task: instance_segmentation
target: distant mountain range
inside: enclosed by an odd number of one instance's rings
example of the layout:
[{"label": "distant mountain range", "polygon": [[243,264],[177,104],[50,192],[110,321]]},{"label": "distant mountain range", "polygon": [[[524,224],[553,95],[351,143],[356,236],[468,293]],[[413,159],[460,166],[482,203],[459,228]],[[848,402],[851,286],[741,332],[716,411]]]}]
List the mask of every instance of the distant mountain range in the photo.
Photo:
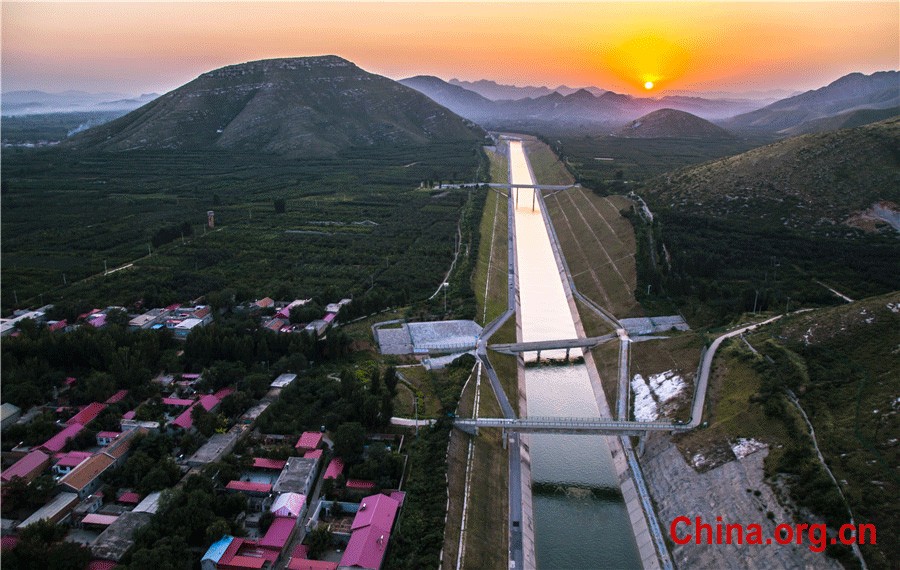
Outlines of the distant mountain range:
[{"label": "distant mountain range", "polygon": [[[555,92],[564,95],[569,95],[581,89],[561,85],[553,89],[543,86],[527,86],[523,87],[512,85],[499,84],[491,80],[463,81],[456,79],[451,79],[448,83],[476,93],[486,98],[494,101],[503,100],[515,100],[542,97]],[[597,96],[601,95],[606,91],[592,86],[582,88]]]},{"label": "distant mountain range", "polygon": [[388,144],[425,144],[431,142],[465,140],[477,141],[485,137],[482,130],[416,91],[384,77],[366,72],[350,62],[337,56],[263,60],[234,65],[211,71],[120,118],[76,135],[67,144],[77,148],[94,150],[173,149],[219,150],[275,153],[295,156],[330,155],[349,147]]},{"label": "distant mountain range", "polygon": [[49,93],[37,90],[7,91],[0,95],[0,112],[5,116],[15,116],[36,114],[101,111],[129,111],[137,108],[160,96],[156,93],[144,94],[136,97],[132,97],[118,93],[92,93],[81,91],[68,91],[57,93]]},{"label": "distant mountain range", "polygon": [[866,75],[859,73],[852,73],[840,78],[826,86],[775,102],[758,110],[739,115],[726,122],[726,126],[733,129],[752,129],[770,131],[782,131],[786,134],[806,130],[799,127],[805,123],[862,109],[886,109],[900,106],[900,71],[884,71]]},{"label": "distant mountain range", "polygon": [[[568,87],[554,90],[544,87],[520,87],[499,85],[491,81],[465,82],[454,80],[447,82],[434,76],[415,76],[401,81],[461,115],[490,128],[509,129],[528,127],[577,128],[582,127],[615,131],[649,113],[663,109],[682,111],[719,124],[732,131],[754,131],[788,135],[851,126],[885,118],[889,112],[849,114],[844,120],[823,121],[823,119],[857,111],[890,109],[900,105],[900,82],[897,71],[886,71],[867,75],[854,73],[841,78],[825,87],[779,100],[761,108],[758,100],[729,98],[715,99],[685,95],[668,95],[660,97],[636,97],[593,88],[570,91]],[[812,121],[820,121],[806,126],[800,126]]]},{"label": "distant mountain range", "polygon": [[708,120],[728,118],[740,113],[757,108],[757,103],[747,100],[715,100],[684,96],[666,96],[658,98],[644,98],[615,93],[610,91],[580,89],[566,94],[556,91],[533,98],[521,98],[513,100],[494,100],[462,87],[460,82],[453,84],[432,76],[417,76],[400,80],[404,84],[418,90],[462,116],[492,128],[514,127],[529,124],[551,123],[558,127],[600,126],[612,130],[620,127],[647,113],[666,108],[688,112]]},{"label": "distant mountain range", "polygon": [[724,129],[695,115],[682,111],[671,109],[661,109],[650,113],[639,118],[612,135],[627,138],[688,138],[711,139],[731,138],[733,135]]}]

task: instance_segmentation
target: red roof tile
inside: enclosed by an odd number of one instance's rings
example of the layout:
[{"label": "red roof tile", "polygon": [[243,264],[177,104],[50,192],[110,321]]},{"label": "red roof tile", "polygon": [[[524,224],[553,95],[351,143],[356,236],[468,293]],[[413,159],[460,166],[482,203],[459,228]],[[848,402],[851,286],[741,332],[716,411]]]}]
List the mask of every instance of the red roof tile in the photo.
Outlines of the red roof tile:
[{"label": "red roof tile", "polygon": [[127,395],[129,391],[127,389],[123,389],[118,391],[107,399],[105,403],[108,404],[114,404],[119,402],[124,399]]},{"label": "red roof tile", "polygon": [[117,563],[109,560],[92,560],[88,565],[86,570],[112,570],[118,566]]},{"label": "red roof tile", "polygon": [[376,570],[380,568],[390,539],[390,531],[374,525],[370,525],[353,532],[340,562],[340,566],[357,566],[361,568]]},{"label": "red roof tile", "polygon": [[33,450],[19,460],[7,469],[3,471],[0,479],[5,482],[11,481],[14,477],[29,479],[34,477],[38,471],[42,471],[49,466],[50,456],[42,451],[37,450]]},{"label": "red roof tile", "polygon": [[173,397],[162,398],[162,403],[165,405],[184,407],[190,406],[194,404],[194,400],[190,399],[177,398]]},{"label": "red roof tile", "polygon": [[303,432],[295,446],[297,448],[314,449],[320,445],[323,436],[321,432],[307,431],[309,432]]},{"label": "red roof tile", "polygon": [[93,453],[81,451],[71,451],[67,453],[59,455],[58,460],[55,464],[55,466],[64,467],[75,467],[88,458],[92,456]]},{"label": "red roof tile", "polygon": [[371,481],[356,479],[348,479],[346,482],[346,488],[350,489],[363,490],[373,489],[375,487],[375,483]]},{"label": "red roof tile", "polygon": [[95,419],[107,406],[99,402],[95,402],[88,405],[67,421],[65,425],[70,425],[77,424],[86,425]]},{"label": "red roof tile", "polygon": [[314,560],[298,557],[292,557],[289,562],[287,568],[290,570],[335,570],[339,567],[337,562],[333,562],[321,560]]},{"label": "red roof tile", "polygon": [[270,526],[263,538],[259,541],[259,545],[265,547],[275,549],[279,551],[286,545],[297,523],[297,518],[280,517],[276,517]]},{"label": "red roof tile", "polygon": [[323,449],[316,449],[305,452],[303,456],[304,458],[321,459],[323,453]]},{"label": "red roof tile", "polygon": [[375,525],[390,531],[393,525],[399,505],[397,501],[383,494],[376,494],[364,498],[360,503],[360,507],[355,516],[351,528],[353,531],[371,525]]},{"label": "red roof tile", "polygon": [[117,502],[128,504],[137,504],[141,502],[141,497],[138,493],[132,492],[125,492],[118,497]]},{"label": "red roof tile", "polygon": [[273,485],[264,483],[259,483],[247,481],[239,481],[235,480],[230,482],[226,485],[226,489],[234,491],[261,493],[269,493]]},{"label": "red roof tile", "polygon": [[75,423],[67,426],[61,431],[43,443],[40,447],[50,452],[60,452],[65,446],[67,441],[79,433],[84,427],[83,425]]},{"label": "red roof tile", "polygon": [[339,458],[336,457],[331,460],[326,468],[325,472],[323,476],[324,479],[334,479],[343,473],[344,467],[343,461]]},{"label": "red roof tile", "polygon": [[282,470],[286,464],[286,460],[281,460],[265,458],[253,458],[253,467],[259,469],[267,469]]}]

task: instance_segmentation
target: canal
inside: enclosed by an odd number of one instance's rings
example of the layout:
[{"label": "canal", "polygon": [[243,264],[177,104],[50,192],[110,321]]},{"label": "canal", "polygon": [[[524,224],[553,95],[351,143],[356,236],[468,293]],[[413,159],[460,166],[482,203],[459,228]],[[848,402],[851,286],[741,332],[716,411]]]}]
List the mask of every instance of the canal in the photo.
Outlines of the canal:
[{"label": "canal", "polygon": [[[532,434],[531,445],[535,547],[538,567],[544,569],[619,569],[642,568],[626,508],[621,496],[610,452],[602,436],[578,435],[546,435]],[[539,204],[533,197],[531,189],[519,189],[515,213],[516,253],[518,262],[519,310],[522,327],[522,341],[532,341],[575,338],[577,334]],[[585,364],[563,366],[534,366],[525,369],[528,416],[578,417],[598,416],[598,409]],[[535,184],[521,141],[510,141],[510,177],[513,184]],[[564,351],[542,351],[542,358],[564,357]],[[526,360],[534,360],[534,355],[526,355]]]}]

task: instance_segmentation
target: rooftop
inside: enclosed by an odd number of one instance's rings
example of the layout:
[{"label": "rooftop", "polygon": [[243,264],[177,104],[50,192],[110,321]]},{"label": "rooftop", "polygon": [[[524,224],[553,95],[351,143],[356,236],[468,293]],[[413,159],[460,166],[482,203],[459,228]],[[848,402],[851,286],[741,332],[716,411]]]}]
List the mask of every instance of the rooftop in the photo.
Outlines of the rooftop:
[{"label": "rooftop", "polygon": [[323,434],[319,432],[308,431],[303,433],[294,447],[297,448],[313,449],[318,447],[322,440]]},{"label": "rooftop", "polygon": [[246,481],[233,480],[226,485],[226,489],[233,491],[252,493],[266,494],[272,491],[272,485],[265,483],[261,483]]},{"label": "rooftop", "polygon": [[276,517],[270,526],[263,538],[259,541],[259,545],[264,547],[276,549],[280,551],[287,543],[297,523],[296,518],[286,517]]},{"label": "rooftop", "polygon": [[67,474],[60,479],[59,484],[67,486],[76,491],[81,491],[98,476],[115,462],[115,459],[103,453],[98,453],[80,464]]},{"label": "rooftop", "polygon": [[366,526],[375,525],[390,531],[399,508],[399,503],[395,500],[383,494],[377,494],[366,497],[360,502],[360,506],[355,516],[351,529],[355,531]]},{"label": "rooftop", "polygon": [[50,456],[43,452],[38,450],[33,450],[19,460],[10,467],[2,472],[2,481],[7,482],[16,477],[26,478],[37,470],[46,468],[49,464]]},{"label": "rooftop", "polygon": [[282,470],[286,464],[286,460],[281,460],[265,458],[253,458],[253,468],[260,469],[267,469]]},{"label": "rooftop", "polygon": [[335,456],[329,463],[325,471],[323,478],[326,479],[332,479],[336,478],[343,473],[344,467],[343,461],[339,458]]},{"label": "rooftop", "polygon": [[297,378],[297,374],[290,374],[286,373],[278,376],[270,385],[270,387],[275,387],[282,388],[287,386],[293,382]]},{"label": "rooftop", "polygon": [[88,458],[92,456],[93,453],[81,451],[71,451],[61,455],[55,465],[61,467],[75,467]]},{"label": "rooftop", "polygon": [[304,507],[306,502],[306,496],[296,493],[283,493],[276,498],[269,511],[280,517],[289,517],[298,518]]},{"label": "rooftop", "polygon": [[203,465],[217,461],[232,449],[240,436],[240,432],[230,431],[224,434],[215,434],[188,459],[188,463],[192,465]]},{"label": "rooftop", "polygon": [[92,554],[99,558],[119,562],[127,552],[134,545],[133,534],[141,527],[147,524],[152,518],[151,513],[131,511],[123,514],[105,530],[98,537],[91,547]]},{"label": "rooftop", "polygon": [[24,521],[18,525],[17,529],[21,529],[31,525],[43,519],[55,519],[60,513],[72,508],[78,503],[78,495],[75,493],[59,493],[53,499],[36,511]]},{"label": "rooftop", "polygon": [[79,433],[84,427],[82,424],[75,423],[67,426],[61,431],[43,443],[40,447],[51,452],[60,452],[65,446],[67,441]]},{"label": "rooftop", "polygon": [[380,569],[390,538],[390,530],[371,525],[353,532],[340,562],[340,566],[356,567],[374,570]]},{"label": "rooftop", "polygon": [[307,493],[315,476],[318,461],[309,458],[292,457],[288,459],[286,466],[273,487],[273,490],[279,493],[292,492],[303,494]]},{"label": "rooftop", "polygon": [[77,424],[86,425],[95,419],[108,406],[105,404],[97,402],[93,402],[85,407],[66,422],[66,425],[72,425]]},{"label": "rooftop", "polygon": [[107,404],[114,404],[119,402],[126,397],[129,391],[127,389],[123,389],[118,391],[107,399],[105,402]]}]

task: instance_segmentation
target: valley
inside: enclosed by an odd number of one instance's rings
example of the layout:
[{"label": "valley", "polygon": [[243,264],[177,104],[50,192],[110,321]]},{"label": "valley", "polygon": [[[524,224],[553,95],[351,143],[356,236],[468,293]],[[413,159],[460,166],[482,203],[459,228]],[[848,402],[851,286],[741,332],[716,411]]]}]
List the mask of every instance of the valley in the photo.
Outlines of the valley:
[{"label": "valley", "polygon": [[[751,558],[762,567],[891,568],[900,553],[888,538],[897,533],[898,392],[898,231],[900,120],[895,116],[897,72],[852,73],[821,87],[774,101],[667,94],[636,96],[593,87],[522,87],[421,75],[395,82],[335,55],[261,60],[215,68],[164,94],[118,110],[3,116],[2,231],[4,565],[66,567],[189,568],[665,568],[726,567]],[[787,524],[824,529],[821,553],[799,542],[769,546],[699,544],[677,540],[674,521],[684,516],[754,525],[776,540]],[[878,526],[878,542],[839,543],[846,522]]]}]

